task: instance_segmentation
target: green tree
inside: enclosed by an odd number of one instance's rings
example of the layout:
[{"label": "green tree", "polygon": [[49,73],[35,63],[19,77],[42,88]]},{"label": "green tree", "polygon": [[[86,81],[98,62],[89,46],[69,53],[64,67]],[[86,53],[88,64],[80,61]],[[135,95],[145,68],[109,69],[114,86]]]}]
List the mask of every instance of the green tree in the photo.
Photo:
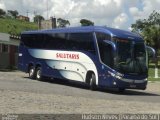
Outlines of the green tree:
[{"label": "green tree", "polygon": [[45,20],[43,16],[39,15],[36,15],[34,18],[34,22],[37,23],[41,22],[39,21]]},{"label": "green tree", "polygon": [[3,9],[0,8],[0,18],[4,17],[6,13]]},{"label": "green tree", "polygon": [[69,20],[61,19],[63,18],[58,18],[57,20],[57,24],[59,25],[56,25],[60,28],[61,27],[66,27],[67,25],[71,25],[70,24]]},{"label": "green tree", "polygon": [[19,13],[18,12],[17,10],[8,10],[8,13],[15,18],[17,17]]},{"label": "green tree", "polygon": [[155,11],[153,11],[150,15],[148,19],[140,19],[136,21],[136,23],[131,25],[133,33],[134,32],[136,32],[142,35],[147,44],[150,45],[156,49],[157,52],[160,48],[160,13],[159,13]]},{"label": "green tree", "polygon": [[80,20],[81,26],[94,26],[94,22],[91,21],[86,19],[82,19]]},{"label": "green tree", "polygon": [[159,13],[155,11],[154,11],[149,15],[148,19],[140,19],[136,21],[136,23],[131,25],[131,26],[133,30],[133,32],[137,32],[137,33],[141,34],[146,42],[146,44],[150,45],[150,46],[154,47],[154,48],[156,52],[156,58],[155,62],[156,60],[155,65],[157,69],[158,65],[158,61],[157,57],[159,53],[160,55],[160,53],[157,52],[160,51],[160,13]]}]

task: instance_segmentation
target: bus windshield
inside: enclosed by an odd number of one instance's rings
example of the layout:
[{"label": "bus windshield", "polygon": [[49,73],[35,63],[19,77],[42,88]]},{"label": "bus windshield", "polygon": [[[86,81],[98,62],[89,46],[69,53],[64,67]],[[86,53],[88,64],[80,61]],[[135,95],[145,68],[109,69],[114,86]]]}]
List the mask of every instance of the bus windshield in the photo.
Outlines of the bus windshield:
[{"label": "bus windshield", "polygon": [[134,43],[133,41],[127,40],[117,39],[115,40],[117,48],[117,52],[114,66],[115,66],[115,69],[119,72],[125,74],[142,75],[147,74],[147,59],[145,46],[143,42]]}]

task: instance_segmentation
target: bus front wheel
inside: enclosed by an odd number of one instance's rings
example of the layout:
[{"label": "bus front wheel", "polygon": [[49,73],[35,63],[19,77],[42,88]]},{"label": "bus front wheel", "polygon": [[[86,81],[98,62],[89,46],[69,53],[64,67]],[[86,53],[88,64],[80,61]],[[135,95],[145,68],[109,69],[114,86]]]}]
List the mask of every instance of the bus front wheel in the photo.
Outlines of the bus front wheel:
[{"label": "bus front wheel", "polygon": [[35,70],[33,66],[30,66],[29,69],[29,78],[31,79],[35,79]]},{"label": "bus front wheel", "polygon": [[92,73],[90,77],[90,89],[92,90],[96,90],[97,86],[96,85],[96,78],[94,73]]}]

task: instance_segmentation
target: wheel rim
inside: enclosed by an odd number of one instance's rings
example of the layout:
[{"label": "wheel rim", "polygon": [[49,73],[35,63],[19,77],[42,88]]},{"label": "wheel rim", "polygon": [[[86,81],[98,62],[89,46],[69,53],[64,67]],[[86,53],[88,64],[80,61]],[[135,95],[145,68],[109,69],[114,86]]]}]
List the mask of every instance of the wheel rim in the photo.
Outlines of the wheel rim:
[{"label": "wheel rim", "polygon": [[92,86],[93,82],[92,76],[90,79],[90,86]]},{"label": "wheel rim", "polygon": [[90,89],[92,90],[96,90],[96,83],[94,74],[92,74],[90,78]]},{"label": "wheel rim", "polygon": [[28,75],[33,76],[34,72],[34,70],[35,69],[31,68],[29,73],[31,73]]},{"label": "wheel rim", "polygon": [[41,70],[38,70],[37,73],[37,79],[40,79],[41,77]]}]

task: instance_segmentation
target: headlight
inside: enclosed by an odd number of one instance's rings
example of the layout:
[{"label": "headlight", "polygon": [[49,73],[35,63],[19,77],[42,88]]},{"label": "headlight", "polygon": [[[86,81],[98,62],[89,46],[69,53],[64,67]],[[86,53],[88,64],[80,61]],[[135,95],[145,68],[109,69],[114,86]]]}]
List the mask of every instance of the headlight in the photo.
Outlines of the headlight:
[{"label": "headlight", "polygon": [[122,78],[124,75],[120,73],[117,72],[116,74],[109,71],[107,72],[113,77],[117,78],[118,79],[122,79]]}]

